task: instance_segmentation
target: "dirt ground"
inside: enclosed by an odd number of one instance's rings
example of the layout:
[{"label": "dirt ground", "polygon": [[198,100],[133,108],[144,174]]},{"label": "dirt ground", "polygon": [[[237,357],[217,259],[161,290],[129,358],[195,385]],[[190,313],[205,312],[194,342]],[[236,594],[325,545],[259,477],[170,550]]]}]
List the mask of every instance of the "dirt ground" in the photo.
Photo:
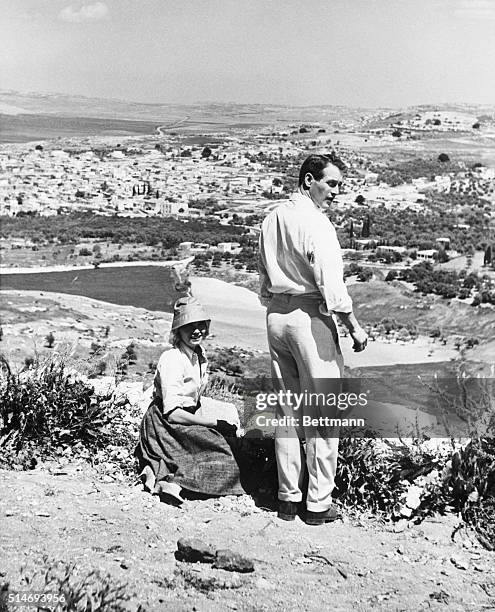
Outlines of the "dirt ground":
[{"label": "dirt ground", "polygon": [[[45,554],[51,560],[73,562],[82,574],[97,569],[111,576],[113,581],[124,584],[127,592],[134,595],[127,605],[135,611],[140,603],[145,610],[201,611],[346,610],[414,611],[423,610],[495,610],[495,566],[492,553],[480,548],[464,529],[451,541],[451,533],[459,521],[452,515],[429,520],[420,525],[396,527],[369,519],[346,518],[331,525],[311,527],[298,518],[292,523],[279,520],[273,511],[256,507],[250,497],[186,501],[182,509],[169,506],[131,484],[100,476],[86,464],[53,465],[26,472],[0,471],[0,546],[0,583],[8,581],[11,589],[19,588],[21,567],[26,566],[25,575],[46,569]],[[252,558],[256,567],[254,573],[242,574],[212,569],[209,565],[175,561],[176,541],[182,537],[197,537],[219,549],[229,548]]]},{"label": "dirt ground", "polygon": [[[136,611],[140,603],[144,610],[198,611],[347,610],[413,611],[424,610],[495,610],[495,565],[492,554],[479,547],[472,536],[462,530],[451,542],[452,531],[459,522],[455,516],[442,517],[416,526],[398,528],[362,517],[319,527],[309,527],[298,518],[293,524],[277,520],[275,512],[256,507],[250,497],[186,502],[182,509],[171,507],[117,477],[102,476],[86,464],[45,467],[28,472],[0,471],[0,586],[8,581],[13,589],[21,587],[21,576],[44,571],[50,562],[75,562],[80,577],[95,569],[109,574],[113,582],[122,583],[130,595],[129,610]],[[147,363],[157,358],[170,323],[170,316],[129,307],[111,305],[75,296],[11,291],[3,292],[2,323],[4,334],[0,348],[18,368],[26,357],[38,351],[45,355],[69,345],[84,360],[94,342],[104,344],[119,354],[133,338],[139,359],[130,373],[140,380],[151,376]],[[173,557],[180,537],[197,537],[219,549],[226,547],[252,558],[256,567],[253,574],[239,574],[213,569],[208,565],[179,562]],[[51,330],[56,337],[53,350],[44,346],[44,338]]]}]

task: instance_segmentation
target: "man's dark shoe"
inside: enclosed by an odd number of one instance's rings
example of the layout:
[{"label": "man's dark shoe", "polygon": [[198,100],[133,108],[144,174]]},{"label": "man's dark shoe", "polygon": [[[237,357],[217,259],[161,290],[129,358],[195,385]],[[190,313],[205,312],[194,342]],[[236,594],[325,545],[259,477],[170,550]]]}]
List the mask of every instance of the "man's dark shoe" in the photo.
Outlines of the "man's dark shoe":
[{"label": "man's dark shoe", "polygon": [[279,501],[278,512],[278,518],[288,521],[293,521],[298,513],[298,508],[299,504],[295,502],[287,501]]},{"label": "man's dark shoe", "polygon": [[328,510],[320,512],[313,512],[308,510],[306,513],[305,522],[309,525],[320,525],[332,522],[342,517],[341,513],[335,506],[331,506]]}]

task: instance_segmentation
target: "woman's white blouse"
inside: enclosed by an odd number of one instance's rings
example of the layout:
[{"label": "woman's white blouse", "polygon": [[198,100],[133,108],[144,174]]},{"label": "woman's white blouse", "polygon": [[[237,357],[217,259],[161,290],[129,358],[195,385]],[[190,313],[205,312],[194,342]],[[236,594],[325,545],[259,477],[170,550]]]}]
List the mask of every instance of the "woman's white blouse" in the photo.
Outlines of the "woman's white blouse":
[{"label": "woman's white blouse", "polygon": [[182,343],[176,348],[171,348],[163,352],[158,363],[154,380],[154,396],[160,398],[163,404],[163,412],[165,416],[177,407],[192,407],[196,405],[207,383],[208,376],[207,371],[207,360],[203,349],[199,347],[200,355]]}]

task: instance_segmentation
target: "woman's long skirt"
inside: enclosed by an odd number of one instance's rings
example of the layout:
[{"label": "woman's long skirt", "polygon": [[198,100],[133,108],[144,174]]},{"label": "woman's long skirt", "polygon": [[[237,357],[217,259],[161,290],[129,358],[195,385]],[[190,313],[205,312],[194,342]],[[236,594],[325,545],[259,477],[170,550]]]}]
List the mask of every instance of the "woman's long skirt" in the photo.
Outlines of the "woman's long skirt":
[{"label": "woman's long skirt", "polygon": [[205,426],[170,423],[163,415],[161,406],[154,401],[148,409],[141,424],[140,437],[135,453],[142,469],[147,465],[151,467],[155,475],[157,483],[163,480],[176,483],[185,489],[193,492],[211,495],[239,495],[245,492],[241,485],[239,468],[228,443],[224,437],[216,430]]}]

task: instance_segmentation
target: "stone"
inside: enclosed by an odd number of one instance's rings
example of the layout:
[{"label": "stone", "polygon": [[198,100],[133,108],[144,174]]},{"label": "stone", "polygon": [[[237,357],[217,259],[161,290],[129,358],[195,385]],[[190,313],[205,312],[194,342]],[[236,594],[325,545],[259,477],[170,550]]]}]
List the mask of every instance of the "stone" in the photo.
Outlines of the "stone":
[{"label": "stone", "polygon": [[429,594],[429,598],[445,604],[449,604],[450,594],[443,590],[441,590],[437,592],[433,592]]},{"label": "stone", "polygon": [[177,560],[182,561],[191,562],[212,563],[215,559],[215,549],[211,546],[196,538],[180,538],[177,543],[177,550],[175,554]]},{"label": "stone", "polygon": [[423,488],[415,485],[411,485],[408,490],[406,496],[405,503],[407,507],[413,510],[417,509],[421,503],[421,497],[423,493]]},{"label": "stone", "polygon": [[457,555],[453,556],[452,556],[450,560],[453,565],[457,568],[463,570],[467,570],[469,567],[469,562],[465,559]]},{"label": "stone", "polygon": [[230,550],[226,549],[227,550],[218,550],[213,564],[213,568],[221,569],[234,572],[247,573],[254,571],[254,565],[252,560]]}]

